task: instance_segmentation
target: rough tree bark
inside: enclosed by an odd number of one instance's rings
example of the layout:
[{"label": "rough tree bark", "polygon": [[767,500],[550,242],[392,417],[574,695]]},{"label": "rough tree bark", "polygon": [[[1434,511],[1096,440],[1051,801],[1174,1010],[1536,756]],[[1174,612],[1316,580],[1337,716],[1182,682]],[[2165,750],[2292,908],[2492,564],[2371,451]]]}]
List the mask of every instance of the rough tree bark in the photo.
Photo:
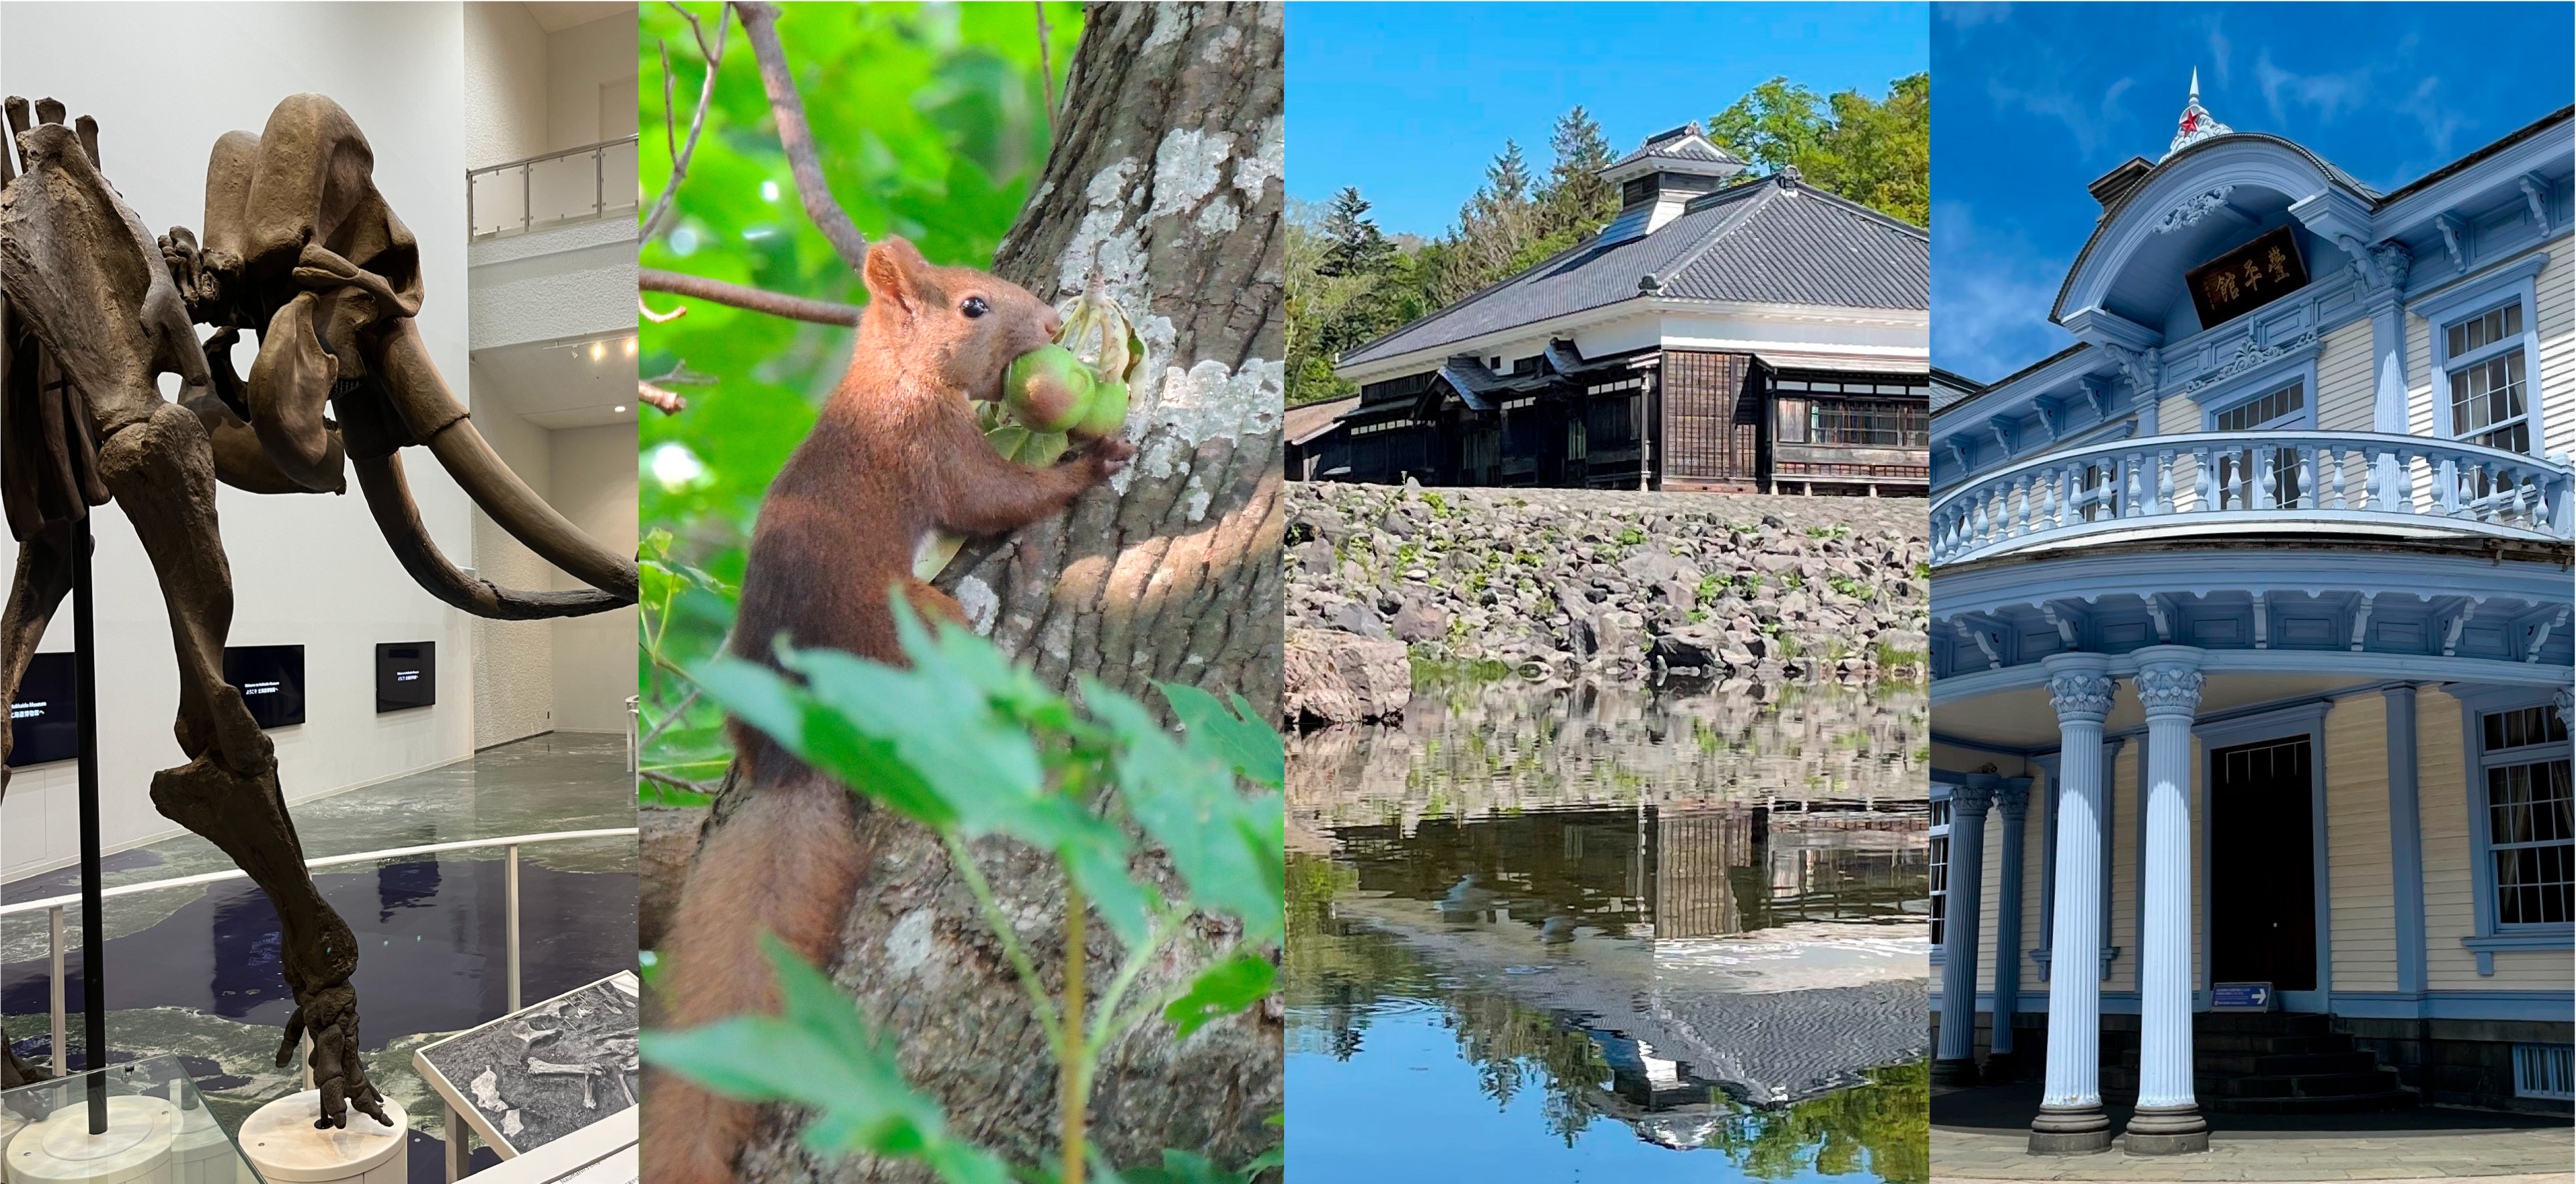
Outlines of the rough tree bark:
[{"label": "rough tree bark", "polygon": [[[1137,325],[1150,353],[1128,426],[1141,454],[1126,477],[1083,498],[1067,516],[963,553],[941,578],[1003,649],[1062,687],[1086,674],[1159,705],[1151,680],[1242,692],[1267,719],[1276,719],[1281,673],[1281,532],[1283,32],[1279,5],[1093,5],[1071,72],[1057,140],[1040,184],[998,254],[994,270],[1052,301],[1076,295],[1095,268]],[[900,1034],[906,1071],[945,1105],[953,1125],[1020,1162],[1037,1162],[1054,1146],[1055,1079],[1045,1040],[995,943],[934,839],[878,810],[860,822],[881,855],[846,920],[838,980],[884,1030]],[[1266,1120],[1283,1107],[1279,1016],[1256,1011],[1179,1040],[1153,1024],[1108,1052],[1092,1109],[1094,1145],[1118,1168],[1157,1161],[1165,1146],[1200,1150],[1223,1164],[1241,1163],[1277,1141]],[[988,847],[985,865],[1031,951],[1061,951],[1061,883],[1042,860]],[[917,1169],[860,1159],[821,1164],[794,1146],[796,1120],[779,1116],[742,1157],[745,1180],[918,1181]],[[1093,924],[1088,958],[1105,973],[1120,952]],[[1144,986],[1178,981],[1182,966],[1150,969]]]}]

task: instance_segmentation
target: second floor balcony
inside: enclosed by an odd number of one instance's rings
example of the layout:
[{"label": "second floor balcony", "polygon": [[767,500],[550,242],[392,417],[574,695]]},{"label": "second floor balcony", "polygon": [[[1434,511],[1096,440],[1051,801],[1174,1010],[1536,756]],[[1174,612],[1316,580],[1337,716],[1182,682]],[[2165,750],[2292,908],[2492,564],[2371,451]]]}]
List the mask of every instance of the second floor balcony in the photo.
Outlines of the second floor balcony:
[{"label": "second floor balcony", "polygon": [[470,238],[477,242],[618,217],[632,218],[638,210],[638,138],[629,136],[467,171]]},{"label": "second floor balcony", "polygon": [[2571,470],[2567,461],[2424,437],[2358,432],[2268,431],[2137,438],[2051,453],[1975,479],[1936,498],[1931,508],[1932,562],[1936,567],[2085,546],[2231,534],[2370,541],[2458,539],[2565,545],[2571,541]]}]

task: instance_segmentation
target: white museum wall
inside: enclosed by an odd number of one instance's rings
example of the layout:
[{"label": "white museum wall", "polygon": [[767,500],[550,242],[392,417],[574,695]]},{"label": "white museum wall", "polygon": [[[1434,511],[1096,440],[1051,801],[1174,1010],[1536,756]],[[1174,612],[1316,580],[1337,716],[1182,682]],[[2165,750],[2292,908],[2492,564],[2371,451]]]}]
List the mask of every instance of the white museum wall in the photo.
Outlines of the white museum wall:
[{"label": "white museum wall", "polygon": [[[553,622],[552,653],[555,725],[558,730],[622,732],[627,725],[625,700],[634,693],[637,677],[636,654],[639,610],[630,606],[603,613]],[[551,431],[553,504],[577,525],[614,552],[632,554],[638,545],[638,436],[634,422]],[[557,573],[557,588],[579,587],[576,581]]]},{"label": "white museum wall", "polygon": [[482,168],[531,157],[556,146],[548,143],[548,37],[523,3],[508,1],[463,3],[464,27],[466,168]]},{"label": "white museum wall", "polygon": [[[97,117],[106,171],[147,228],[201,225],[204,163],[218,135],[261,128],[278,99],[304,90],[329,94],[351,112],[376,150],[375,182],[419,240],[427,297],[418,323],[437,366],[461,392],[468,374],[465,218],[461,177],[466,164],[462,14],[457,3],[319,5],[146,3],[93,5],[11,3],[0,7],[0,91],[62,99],[72,114]],[[307,723],[273,732],[288,798],[305,798],[449,762],[473,750],[472,619],[423,593],[396,564],[358,495],[255,496],[225,487],[217,504],[235,585],[234,644],[301,643],[307,647]],[[167,621],[155,577],[124,514],[110,507],[96,517],[103,825],[111,850],[177,832],[148,800],[150,774],[184,762],[171,733],[178,684]],[[19,769],[0,811],[0,880],[72,863],[78,843],[71,763]],[[380,717],[373,712],[372,647],[380,641],[438,641],[440,704]],[[442,549],[460,559],[472,551],[471,503],[425,452],[405,458],[424,522]],[[67,603],[40,650],[68,649],[71,629]],[[133,51],[142,45],[185,46],[180,58]],[[0,565],[14,567],[16,546],[0,537]]]},{"label": "white museum wall", "polygon": [[[476,618],[471,621],[477,659],[474,669],[475,746],[478,750],[554,729],[553,642],[555,623],[547,621],[505,621]],[[505,462],[542,497],[548,493],[552,482],[549,433],[503,405],[502,384],[479,364],[474,367],[474,420]],[[551,565],[477,509],[472,512],[472,563],[480,577],[503,586],[526,589],[554,589],[560,576]]]},{"label": "white museum wall", "polygon": [[549,142],[545,151],[571,148],[636,133],[638,115],[636,86],[638,70],[636,15],[632,10],[554,32],[546,40]]}]

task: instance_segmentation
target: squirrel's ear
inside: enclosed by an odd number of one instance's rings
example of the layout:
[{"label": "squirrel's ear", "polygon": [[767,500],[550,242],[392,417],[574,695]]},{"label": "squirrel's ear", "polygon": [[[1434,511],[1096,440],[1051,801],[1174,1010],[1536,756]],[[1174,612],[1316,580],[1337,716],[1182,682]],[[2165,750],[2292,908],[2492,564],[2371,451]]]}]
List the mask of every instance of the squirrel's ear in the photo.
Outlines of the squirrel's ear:
[{"label": "squirrel's ear", "polygon": [[873,300],[893,299],[907,309],[917,308],[920,302],[927,262],[913,245],[901,237],[889,236],[871,245],[865,258],[863,280]]}]

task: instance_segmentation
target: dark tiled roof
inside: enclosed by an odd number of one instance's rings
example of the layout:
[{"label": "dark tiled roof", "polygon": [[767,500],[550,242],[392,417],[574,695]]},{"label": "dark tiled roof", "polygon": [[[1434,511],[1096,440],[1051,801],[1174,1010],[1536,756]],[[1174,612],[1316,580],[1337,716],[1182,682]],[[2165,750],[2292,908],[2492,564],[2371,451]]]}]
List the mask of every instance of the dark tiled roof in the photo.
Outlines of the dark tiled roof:
[{"label": "dark tiled roof", "polygon": [[1741,158],[1717,146],[1689,128],[1680,128],[1651,139],[1641,147],[1603,170],[1607,172],[1636,162],[1653,159],[1665,159],[1742,164]]},{"label": "dark tiled roof", "polygon": [[1881,309],[1929,309],[1928,233],[1794,180],[1762,179],[1731,186],[1693,201],[1681,215],[1651,234],[1616,243],[1587,242],[1346,354],[1340,360],[1345,366],[1429,349],[1643,296],[1639,281],[1652,275],[1663,298]]}]

